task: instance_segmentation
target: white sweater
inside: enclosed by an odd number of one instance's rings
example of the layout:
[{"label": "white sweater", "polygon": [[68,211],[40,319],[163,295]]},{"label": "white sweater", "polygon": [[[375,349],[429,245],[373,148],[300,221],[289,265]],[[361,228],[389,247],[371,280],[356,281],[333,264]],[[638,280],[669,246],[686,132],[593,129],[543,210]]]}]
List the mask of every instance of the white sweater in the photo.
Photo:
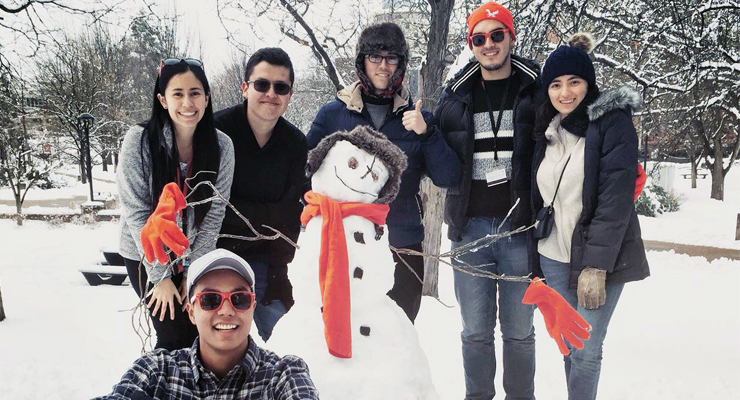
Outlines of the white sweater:
[{"label": "white sweater", "polygon": [[[554,202],[554,224],[551,234],[538,242],[538,252],[545,257],[564,263],[570,263],[572,236],[577,222],[583,208],[582,198],[584,177],[585,147],[585,138],[581,138],[567,131],[559,125],[562,117],[559,113],[551,122],[545,133],[548,142],[544,158],[539,167],[537,174],[537,183],[545,205],[549,205],[553,198],[561,173],[563,173],[562,181]],[[566,167],[566,161],[571,157]]]}]

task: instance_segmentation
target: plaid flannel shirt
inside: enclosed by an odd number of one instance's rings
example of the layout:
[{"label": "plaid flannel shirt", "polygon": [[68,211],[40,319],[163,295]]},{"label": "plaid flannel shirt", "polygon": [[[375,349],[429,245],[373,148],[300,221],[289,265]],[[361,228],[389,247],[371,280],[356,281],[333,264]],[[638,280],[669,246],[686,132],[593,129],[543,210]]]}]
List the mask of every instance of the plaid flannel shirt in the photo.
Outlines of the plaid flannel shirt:
[{"label": "plaid flannel shirt", "polygon": [[249,336],[248,349],[241,363],[237,365],[221,380],[203,366],[198,356],[198,338],[192,347],[169,352],[161,349],[157,349],[139,358],[114,387],[112,393],[97,399],[163,399],[180,400],[211,399],[215,400],[228,399],[262,400],[266,399],[289,400],[318,399],[318,393],[309,375],[308,366],[301,358],[294,356],[279,357],[270,351],[259,348]]}]

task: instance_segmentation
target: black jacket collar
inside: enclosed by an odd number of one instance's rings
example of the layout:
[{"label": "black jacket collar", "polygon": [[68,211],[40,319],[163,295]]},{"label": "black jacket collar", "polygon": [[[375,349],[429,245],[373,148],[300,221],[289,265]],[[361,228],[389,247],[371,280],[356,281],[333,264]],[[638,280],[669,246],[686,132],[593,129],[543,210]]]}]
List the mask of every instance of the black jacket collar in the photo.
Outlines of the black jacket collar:
[{"label": "black jacket collar", "polygon": [[[475,84],[478,84],[481,80],[481,65],[477,60],[473,59],[460,71],[451,79],[446,89],[462,98],[469,98],[472,94],[473,89]],[[534,61],[525,59],[515,55],[511,55],[511,59],[512,71],[516,71],[520,72],[519,77],[521,81],[520,89],[527,87],[533,83],[539,82],[539,65]]]}]

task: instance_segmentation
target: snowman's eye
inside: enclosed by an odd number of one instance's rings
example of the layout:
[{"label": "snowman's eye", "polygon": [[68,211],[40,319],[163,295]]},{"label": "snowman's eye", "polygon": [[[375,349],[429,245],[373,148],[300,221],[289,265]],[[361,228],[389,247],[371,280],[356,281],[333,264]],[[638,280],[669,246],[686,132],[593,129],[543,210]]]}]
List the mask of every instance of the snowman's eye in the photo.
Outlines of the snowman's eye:
[{"label": "snowman's eye", "polygon": [[358,162],[355,157],[351,157],[348,161],[348,164],[349,168],[354,169],[356,169],[358,166]]},{"label": "snowman's eye", "polygon": [[372,170],[371,174],[373,181],[376,182],[378,181],[378,175],[373,171]]}]

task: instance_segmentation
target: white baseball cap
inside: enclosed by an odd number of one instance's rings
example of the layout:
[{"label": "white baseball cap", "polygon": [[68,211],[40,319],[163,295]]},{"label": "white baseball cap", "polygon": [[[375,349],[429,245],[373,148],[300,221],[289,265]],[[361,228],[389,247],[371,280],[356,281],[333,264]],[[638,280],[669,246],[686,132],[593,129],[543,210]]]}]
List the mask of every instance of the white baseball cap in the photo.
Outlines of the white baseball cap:
[{"label": "white baseball cap", "polygon": [[242,276],[248,283],[250,289],[254,290],[254,273],[249,264],[242,258],[236,254],[226,249],[215,249],[197,259],[189,266],[187,276],[187,287],[188,297],[192,296],[191,290],[200,278],[209,272],[216,270],[231,270]]}]

